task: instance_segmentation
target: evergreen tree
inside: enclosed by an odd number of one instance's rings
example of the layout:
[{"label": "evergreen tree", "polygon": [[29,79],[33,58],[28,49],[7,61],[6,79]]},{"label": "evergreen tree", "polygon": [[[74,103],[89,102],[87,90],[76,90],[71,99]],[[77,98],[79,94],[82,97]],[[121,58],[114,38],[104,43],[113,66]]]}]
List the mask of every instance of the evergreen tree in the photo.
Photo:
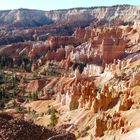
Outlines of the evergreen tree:
[{"label": "evergreen tree", "polygon": [[50,121],[51,121],[50,125],[54,127],[58,122],[58,120],[56,115],[56,111],[53,107],[51,110],[51,114]]},{"label": "evergreen tree", "polygon": [[38,92],[37,91],[33,93],[32,96],[32,100],[34,101],[38,100]]}]

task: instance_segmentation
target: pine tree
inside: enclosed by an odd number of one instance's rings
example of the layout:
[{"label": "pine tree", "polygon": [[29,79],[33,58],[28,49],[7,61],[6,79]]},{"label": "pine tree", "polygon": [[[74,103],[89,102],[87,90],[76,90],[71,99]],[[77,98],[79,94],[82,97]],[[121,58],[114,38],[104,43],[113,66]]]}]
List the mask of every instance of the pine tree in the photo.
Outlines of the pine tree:
[{"label": "pine tree", "polygon": [[53,108],[52,107],[50,120],[51,121],[50,125],[54,127],[57,123],[58,122],[56,114],[56,110]]},{"label": "pine tree", "polygon": [[38,100],[38,92],[37,91],[33,93],[32,96],[32,100],[34,101]]}]

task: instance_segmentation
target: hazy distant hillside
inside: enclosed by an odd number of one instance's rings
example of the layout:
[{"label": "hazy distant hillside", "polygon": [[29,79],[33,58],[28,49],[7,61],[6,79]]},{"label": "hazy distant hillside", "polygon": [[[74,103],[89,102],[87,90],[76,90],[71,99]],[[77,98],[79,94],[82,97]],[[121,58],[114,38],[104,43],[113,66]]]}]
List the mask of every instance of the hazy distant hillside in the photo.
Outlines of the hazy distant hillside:
[{"label": "hazy distant hillside", "polygon": [[113,19],[120,19],[126,21],[140,20],[140,8],[136,6],[124,5],[116,5],[118,6],[106,7],[101,7],[81,8],[76,8],[61,10],[46,11],[36,10],[22,9],[12,10],[0,11],[0,23],[1,27],[3,25],[13,24],[14,26],[27,27],[35,27],[48,24],[53,23],[60,20],[76,21],[77,20],[89,20],[96,19],[98,20],[105,19],[109,21],[110,21]]},{"label": "hazy distant hillside", "polygon": [[0,14],[0,23],[1,25],[6,24],[14,24],[18,23],[22,25],[23,26],[40,26],[46,24],[52,23],[52,20],[47,18],[47,17],[44,11],[37,10],[21,9],[16,9],[18,10],[13,10],[1,11]]}]

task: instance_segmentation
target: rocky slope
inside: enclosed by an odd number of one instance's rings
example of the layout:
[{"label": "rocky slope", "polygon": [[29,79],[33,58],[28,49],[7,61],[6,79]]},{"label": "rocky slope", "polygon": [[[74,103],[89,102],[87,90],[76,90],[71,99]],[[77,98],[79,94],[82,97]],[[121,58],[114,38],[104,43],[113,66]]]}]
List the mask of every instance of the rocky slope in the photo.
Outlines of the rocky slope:
[{"label": "rocky slope", "polygon": [[75,136],[72,134],[63,134],[59,132],[55,132],[48,129],[44,127],[38,126],[32,123],[24,121],[25,120],[17,119],[15,118],[10,115],[2,113],[0,113],[0,139],[13,140],[25,140],[23,139],[32,140],[48,140],[46,139],[53,140],[59,140],[61,137],[61,140],[65,139],[65,137],[70,140],[76,140]]}]

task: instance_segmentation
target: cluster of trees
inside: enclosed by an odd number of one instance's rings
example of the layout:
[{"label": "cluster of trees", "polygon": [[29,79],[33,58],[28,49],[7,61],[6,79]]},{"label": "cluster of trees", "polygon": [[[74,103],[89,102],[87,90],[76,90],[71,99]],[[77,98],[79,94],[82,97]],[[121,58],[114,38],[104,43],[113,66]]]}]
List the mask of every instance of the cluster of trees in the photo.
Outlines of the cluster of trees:
[{"label": "cluster of trees", "polygon": [[30,72],[31,70],[32,63],[33,63],[26,54],[21,54],[18,59],[19,59],[16,63],[15,65],[13,61],[13,60],[14,59],[6,55],[1,55],[0,58],[0,69],[7,67],[12,68],[12,67],[24,69],[25,71]]},{"label": "cluster of trees", "polygon": [[2,100],[6,98],[7,98],[6,91],[6,90],[2,85],[0,88],[0,100]]},{"label": "cluster of trees", "polygon": [[22,54],[21,56],[20,54],[20,59],[21,63],[19,63],[21,68],[27,71],[28,72],[32,71],[31,70],[32,62],[26,54]]},{"label": "cluster of trees", "polygon": [[0,76],[0,107],[5,107],[5,103],[6,104],[11,100],[16,98],[16,95],[17,87],[19,80],[15,74],[11,75],[8,75],[4,73],[1,73]]},{"label": "cluster of trees", "polygon": [[4,73],[0,73],[0,85],[3,85],[1,84],[5,85],[5,88],[8,84],[10,88],[11,87],[14,88],[17,84],[19,82],[19,78],[13,73],[12,75],[8,75]]},{"label": "cluster of trees", "polygon": [[13,65],[13,59],[12,59],[9,57],[5,55],[1,55],[0,58],[0,68],[7,67],[12,67]]}]

